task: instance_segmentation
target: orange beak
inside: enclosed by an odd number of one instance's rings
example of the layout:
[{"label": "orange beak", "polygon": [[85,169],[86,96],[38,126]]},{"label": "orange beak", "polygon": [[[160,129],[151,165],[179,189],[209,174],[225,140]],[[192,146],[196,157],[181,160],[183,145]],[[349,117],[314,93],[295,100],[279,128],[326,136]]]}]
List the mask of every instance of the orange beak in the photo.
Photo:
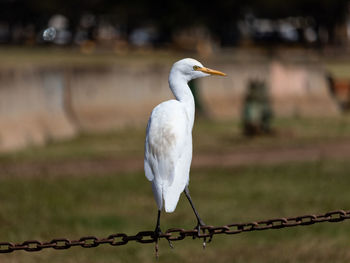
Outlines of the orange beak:
[{"label": "orange beak", "polygon": [[196,70],[201,71],[205,73],[213,75],[226,76],[226,74],[222,72],[215,70],[203,67],[200,67]]}]

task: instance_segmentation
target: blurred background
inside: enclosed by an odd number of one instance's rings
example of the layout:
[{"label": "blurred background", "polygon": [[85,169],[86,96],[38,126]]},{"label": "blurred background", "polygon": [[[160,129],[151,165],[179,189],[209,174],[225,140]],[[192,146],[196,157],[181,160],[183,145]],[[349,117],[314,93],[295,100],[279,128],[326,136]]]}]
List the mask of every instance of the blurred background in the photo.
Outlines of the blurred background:
[{"label": "blurred background", "polygon": [[[149,183],[143,173],[143,154],[146,123],[153,107],[165,100],[173,98],[167,82],[169,71],[174,62],[185,57],[193,57],[209,67],[225,72],[227,78],[211,77],[189,83],[196,100],[196,120],[193,132],[194,148],[190,186],[192,197],[205,223],[215,225],[325,212],[340,209],[349,209],[350,196],[348,192],[350,162],[350,2],[346,0],[296,0],[288,2],[273,0],[219,1],[208,4],[202,1],[116,1],[104,0],[76,1],[0,0],[0,241],[20,242],[33,239],[47,241],[59,237],[74,239],[88,235],[103,237],[113,233],[137,234],[140,230],[154,230],[157,209]],[[174,244],[175,249],[170,249],[166,241],[160,242],[160,262],[182,261],[187,262],[331,262],[349,262],[350,223],[344,222],[280,230],[273,230],[229,236],[217,235],[204,252],[200,240],[184,240]],[[106,245],[91,249],[72,248],[67,251],[47,250],[35,253],[17,252],[2,255],[0,262],[151,262],[155,261],[153,245],[130,242],[127,246],[113,247]],[[175,212],[162,217],[162,230],[174,227],[193,228],[196,222],[189,205],[182,196]]]}]

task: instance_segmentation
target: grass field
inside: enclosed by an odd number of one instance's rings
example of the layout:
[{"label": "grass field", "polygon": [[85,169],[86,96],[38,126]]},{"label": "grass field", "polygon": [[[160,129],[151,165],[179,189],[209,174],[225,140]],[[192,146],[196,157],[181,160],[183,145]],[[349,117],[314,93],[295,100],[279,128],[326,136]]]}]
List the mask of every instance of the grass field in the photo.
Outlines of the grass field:
[{"label": "grass field", "polygon": [[[20,242],[31,239],[46,241],[59,237],[74,239],[88,235],[103,237],[119,232],[134,234],[142,230],[154,230],[156,215],[156,208],[150,186],[142,171],[106,173],[90,173],[80,176],[42,174],[38,171],[38,176],[0,176],[0,209],[0,241]],[[348,190],[350,162],[323,159],[319,161],[277,164],[268,166],[257,165],[204,169],[192,169],[190,185],[192,197],[206,224],[215,225],[313,213],[321,213],[338,209],[349,209],[350,197]],[[180,242],[174,242],[175,249],[170,249],[166,241],[160,240],[160,262],[350,262],[350,222],[324,223],[312,226],[238,234],[231,236],[217,235],[204,251],[200,240],[186,239]],[[330,120],[279,120],[275,121],[276,136],[258,138],[250,141],[240,136],[239,123],[202,121],[197,121],[194,133],[195,152],[224,152],[236,148],[251,148],[286,147],[290,145],[303,145],[349,138],[350,121],[348,117]],[[13,165],[17,162],[50,162],[54,160],[89,159],[120,158],[142,156],[144,133],[143,129],[118,131],[102,135],[84,135],[71,141],[50,144],[47,148],[34,148],[13,154],[0,156],[1,163]],[[125,246],[115,247],[104,245],[92,249],[74,248],[63,251],[48,249],[40,252],[30,253],[21,251],[0,255],[0,262],[155,262],[154,245],[131,242]],[[163,230],[174,227],[193,228],[196,222],[186,199],[182,196],[174,214],[163,214],[161,223]]]},{"label": "grass field", "polygon": [[[215,153],[226,152],[231,150],[240,148],[244,149],[249,148],[263,149],[267,147],[285,147],[293,145],[299,145],[303,146],[320,142],[350,139],[350,116],[345,115],[338,118],[298,119],[278,119],[274,121],[273,127],[277,133],[273,136],[264,136],[251,139],[244,138],[241,133],[241,124],[238,120],[226,121],[216,121],[201,119],[197,120],[194,126],[193,135],[194,153],[206,153],[204,152]],[[143,157],[145,130],[143,126],[136,128],[127,128],[103,134],[84,134],[74,139],[63,142],[56,142],[50,143],[46,148],[38,147],[32,147],[21,151],[8,154],[0,154],[0,161],[7,162],[15,162],[22,161],[29,162],[59,160],[76,159],[104,158],[111,157],[123,158],[134,157]]]},{"label": "grass field", "polygon": [[[53,175],[44,170],[40,170],[26,174],[26,170],[21,170],[21,175],[12,175],[9,169],[19,163],[44,163],[48,165],[59,162],[115,159],[142,158],[145,129],[126,129],[103,134],[84,134],[72,140],[61,142],[52,142],[46,148],[34,147],[19,152],[0,155],[0,241],[20,242],[33,239],[47,241],[59,237],[74,239],[89,235],[105,237],[113,233],[135,234],[142,230],[153,230],[155,225],[156,207],[149,183],[140,169],[132,172],[111,172],[105,173],[89,172],[79,176],[61,172],[61,176]],[[204,221],[211,225],[221,225],[230,223],[326,212],[338,209],[350,209],[349,178],[350,163],[345,157],[343,161],[326,159],[315,161],[280,163],[267,166],[254,164],[250,165],[220,168],[192,168],[190,186],[192,197]],[[186,239],[180,242],[174,242],[175,249],[170,249],[166,241],[161,239],[159,262],[296,262],[350,262],[350,220],[338,223],[324,223],[311,226],[228,235],[217,235],[204,252],[200,240]],[[257,149],[263,151],[271,147],[283,149],[292,146],[304,147],[325,142],[350,141],[350,116],[345,116],[334,119],[284,119],[275,121],[276,135],[257,138],[249,140],[241,136],[239,121],[217,122],[201,120],[196,122],[194,130],[194,154],[205,153],[217,153],[224,154],[233,150]],[[193,55],[167,52],[118,54],[100,53],[85,55],[69,49],[42,49],[0,48],[0,68],[36,66],[66,66],[129,63],[171,63],[180,57]],[[104,245],[90,249],[76,248],[60,251],[49,249],[33,253],[20,251],[9,254],[0,254],[0,263],[69,262],[155,262],[154,245],[131,242],[125,246],[115,247]],[[175,213],[162,215],[162,230],[174,227],[193,228],[196,222],[187,200],[182,196]],[[322,59],[321,64],[337,78],[347,78],[350,74],[350,63]],[[229,60],[240,60],[227,56]]]},{"label": "grass field", "polygon": [[[65,237],[73,239],[86,235],[95,235],[103,237],[116,232],[134,234],[142,230],[153,230],[155,222],[156,209],[149,185],[144,178],[143,172],[123,174],[87,175],[83,178],[76,177],[32,178],[1,178],[1,200],[0,221],[1,225],[0,234],[2,240],[20,241],[31,239],[50,240],[54,237]],[[206,170],[196,170],[192,172],[191,183],[192,195],[204,220],[208,224],[216,225],[285,216],[301,215],[309,213],[319,213],[341,208],[348,208],[350,200],[348,189],[350,182],[348,172],[350,165],[345,162],[291,164],[268,167],[251,167],[245,168]],[[245,233],[233,236],[216,236],[204,252],[199,241],[188,239],[175,244],[175,249],[170,249],[165,240],[160,243],[160,262],[171,262],[180,260],[184,262],[228,262],[346,262],[350,261],[349,242],[350,222],[334,223],[326,223],[312,226],[281,230],[275,230],[253,233]],[[106,245],[91,249],[73,248],[68,251],[60,251],[48,250],[36,253],[17,252],[1,256],[1,262],[154,262],[154,245],[131,244],[121,247],[111,247]],[[173,227],[192,228],[195,223],[194,217],[186,200],[182,197],[175,214],[165,215],[162,219],[162,229]]]}]

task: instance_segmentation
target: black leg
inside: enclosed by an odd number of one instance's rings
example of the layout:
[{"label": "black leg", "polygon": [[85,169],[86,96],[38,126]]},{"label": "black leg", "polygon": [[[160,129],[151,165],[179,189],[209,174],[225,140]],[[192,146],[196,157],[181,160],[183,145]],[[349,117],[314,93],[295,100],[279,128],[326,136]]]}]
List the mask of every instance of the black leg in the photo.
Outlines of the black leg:
[{"label": "black leg", "polygon": [[197,223],[197,227],[199,230],[200,226],[204,226],[205,224],[201,219],[197,211],[194,206],[193,202],[189,193],[188,185],[187,187],[186,185],[184,192],[192,208],[197,219],[198,225]]},{"label": "black leg", "polygon": [[161,210],[158,210],[157,221],[154,233],[155,241],[155,252],[157,260],[159,256],[158,249],[158,245],[159,237],[162,233],[160,227],[160,220]]},{"label": "black leg", "polygon": [[160,227],[160,220],[161,210],[158,210],[157,221],[155,231],[155,237],[158,238],[160,237],[158,236],[162,233]]},{"label": "black leg", "polygon": [[[160,238],[159,238],[162,233],[160,226],[160,222],[161,210],[158,210],[157,221],[154,233],[155,233],[155,250],[157,260],[159,256],[158,250],[159,251],[158,247],[158,243]],[[172,249],[173,247],[173,246],[170,240],[168,240],[169,245]]]},{"label": "black leg", "polygon": [[[205,226],[205,224],[201,219],[194,205],[190,195],[189,192],[188,186],[186,186],[184,192],[192,208],[197,219],[197,224],[195,228],[198,232],[198,236],[200,233],[200,228],[203,226]],[[203,250],[206,246],[206,238],[204,238],[203,241]],[[193,238],[195,238],[194,236]]]}]

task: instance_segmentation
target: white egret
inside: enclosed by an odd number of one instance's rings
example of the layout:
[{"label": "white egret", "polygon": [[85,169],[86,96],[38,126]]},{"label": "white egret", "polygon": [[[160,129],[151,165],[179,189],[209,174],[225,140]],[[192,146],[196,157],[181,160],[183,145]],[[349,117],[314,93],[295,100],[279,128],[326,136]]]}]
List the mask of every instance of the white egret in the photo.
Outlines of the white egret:
[{"label": "white egret", "polygon": [[157,224],[155,230],[155,237],[157,242],[161,233],[160,226],[160,218],[162,207],[169,213],[173,212],[176,207],[181,193],[184,192],[191,205],[197,219],[197,224],[196,228],[200,231],[200,227],[204,225],[195,208],[190,196],[188,187],[190,167],[192,158],[192,130],[194,122],[195,112],[195,107],[194,98],[188,84],[190,80],[211,75],[217,75],[224,76],[227,74],[204,67],[200,62],[190,58],[186,58],[174,63],[171,69],[169,77],[169,86],[176,99],[167,101],[160,104],[154,108],[149,119],[146,134],[144,164],[145,174],[148,180],[152,182],[152,188],[158,208]]}]

